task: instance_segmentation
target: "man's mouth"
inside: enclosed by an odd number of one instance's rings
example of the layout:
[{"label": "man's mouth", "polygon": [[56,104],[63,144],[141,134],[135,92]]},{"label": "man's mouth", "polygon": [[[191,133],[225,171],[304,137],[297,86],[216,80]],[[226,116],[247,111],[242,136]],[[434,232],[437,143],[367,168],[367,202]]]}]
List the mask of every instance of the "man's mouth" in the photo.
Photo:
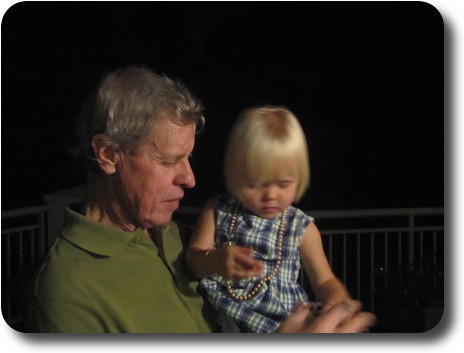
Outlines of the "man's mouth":
[{"label": "man's mouth", "polygon": [[180,203],[180,202],[183,197],[181,196],[182,197],[178,197],[164,201],[163,200],[163,204],[167,205],[169,209],[175,210],[179,207]]}]

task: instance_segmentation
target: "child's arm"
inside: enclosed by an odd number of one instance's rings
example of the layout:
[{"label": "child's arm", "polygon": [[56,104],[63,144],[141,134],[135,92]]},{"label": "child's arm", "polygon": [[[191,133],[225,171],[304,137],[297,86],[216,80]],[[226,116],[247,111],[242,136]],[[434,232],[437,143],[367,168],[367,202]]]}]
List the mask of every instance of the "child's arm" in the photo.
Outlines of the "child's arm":
[{"label": "child's arm", "polygon": [[200,214],[188,248],[186,252],[186,260],[190,270],[197,278],[201,278],[216,274],[223,276],[226,279],[239,279],[261,275],[264,265],[258,260],[251,257],[253,253],[253,249],[236,246],[229,246],[216,249],[214,247],[216,229],[214,211],[214,201],[210,200],[206,204]]},{"label": "child's arm", "polygon": [[300,243],[300,253],[304,267],[316,296],[323,304],[322,312],[326,312],[331,306],[351,298],[346,288],[341,282],[333,273],[324,252],[320,233],[314,222],[311,222],[306,229]]}]

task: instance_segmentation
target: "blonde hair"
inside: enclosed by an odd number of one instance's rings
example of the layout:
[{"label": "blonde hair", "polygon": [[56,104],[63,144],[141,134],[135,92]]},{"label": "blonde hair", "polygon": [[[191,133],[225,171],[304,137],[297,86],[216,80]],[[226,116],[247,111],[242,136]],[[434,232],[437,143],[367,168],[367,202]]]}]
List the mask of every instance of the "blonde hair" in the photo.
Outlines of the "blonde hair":
[{"label": "blonde hair", "polygon": [[243,187],[250,181],[259,182],[274,180],[291,175],[297,178],[299,183],[294,200],[299,202],[309,185],[310,173],[308,148],[305,135],[298,120],[292,112],[285,107],[273,106],[264,106],[245,110],[240,116],[231,133],[225,156],[224,170],[226,186],[231,196],[240,200]]}]

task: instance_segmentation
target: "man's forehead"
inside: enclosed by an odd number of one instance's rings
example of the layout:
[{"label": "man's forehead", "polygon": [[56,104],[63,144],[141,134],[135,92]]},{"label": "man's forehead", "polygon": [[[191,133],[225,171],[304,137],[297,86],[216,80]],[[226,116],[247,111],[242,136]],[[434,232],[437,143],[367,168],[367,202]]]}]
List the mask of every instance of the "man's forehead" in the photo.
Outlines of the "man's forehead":
[{"label": "man's forehead", "polygon": [[183,125],[170,122],[159,122],[153,126],[152,130],[147,136],[144,143],[155,148],[160,151],[172,150],[173,151],[179,151],[187,149],[192,149],[195,141],[195,131],[196,127],[195,124]]},{"label": "man's forehead", "polygon": [[155,133],[159,131],[160,132],[166,133],[166,132],[175,134],[176,133],[181,133],[187,131],[191,131],[196,132],[196,124],[193,122],[189,123],[185,123],[178,118],[171,118],[168,116],[164,116],[155,120],[152,127],[151,131]]}]

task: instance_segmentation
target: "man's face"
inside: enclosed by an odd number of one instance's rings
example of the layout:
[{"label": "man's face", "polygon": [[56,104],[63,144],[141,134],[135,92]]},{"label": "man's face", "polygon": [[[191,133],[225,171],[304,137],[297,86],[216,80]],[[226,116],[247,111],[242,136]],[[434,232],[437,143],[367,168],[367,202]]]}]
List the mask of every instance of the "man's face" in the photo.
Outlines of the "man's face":
[{"label": "man's face", "polygon": [[184,188],[191,188],[195,186],[195,178],[191,168],[189,160],[195,143],[195,124],[181,125],[165,120],[156,123],[152,130],[144,139],[135,153],[122,153],[118,173],[120,186],[122,211],[130,224],[144,228],[150,228],[167,224],[171,220],[173,212],[179,207],[179,202],[184,197]]}]

